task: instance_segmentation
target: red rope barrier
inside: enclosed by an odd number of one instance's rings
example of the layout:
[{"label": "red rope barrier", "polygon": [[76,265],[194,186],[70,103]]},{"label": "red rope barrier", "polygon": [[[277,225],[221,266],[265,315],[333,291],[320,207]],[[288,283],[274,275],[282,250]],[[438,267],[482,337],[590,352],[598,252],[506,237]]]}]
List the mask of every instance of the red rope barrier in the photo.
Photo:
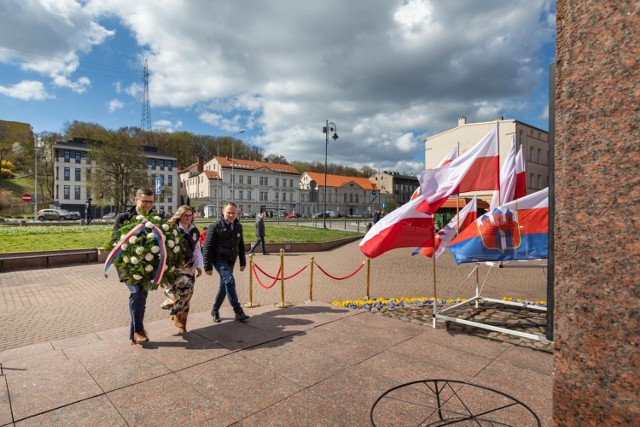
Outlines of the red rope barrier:
[{"label": "red rope barrier", "polygon": [[275,277],[270,275],[259,267],[258,265],[254,263],[254,267],[258,269],[262,274],[270,278],[271,279],[278,279],[280,278],[279,275],[281,267],[279,268],[278,272]]},{"label": "red rope barrier", "polygon": [[338,277],[333,276],[328,273],[317,263],[315,263],[319,270],[329,277],[335,280],[344,280],[351,277],[357,273],[362,269],[366,262],[367,261],[363,261],[363,262],[360,267],[359,267],[352,273],[346,276],[340,278]]},{"label": "red rope barrier", "polygon": [[297,272],[289,276],[284,278],[284,280],[287,280],[292,278],[296,276],[305,270],[308,266],[309,265],[305,265]]},{"label": "red rope barrier", "polygon": [[[253,273],[256,279],[261,286],[266,289],[269,289],[274,286],[277,282],[279,278],[275,276],[273,283],[269,285],[265,285],[260,279],[255,270],[256,270],[257,267],[254,263],[253,268]],[[280,269],[279,269],[277,274],[281,273],[280,272]],[[259,267],[257,268],[261,271],[262,271]],[[270,278],[271,276],[266,275]]]}]

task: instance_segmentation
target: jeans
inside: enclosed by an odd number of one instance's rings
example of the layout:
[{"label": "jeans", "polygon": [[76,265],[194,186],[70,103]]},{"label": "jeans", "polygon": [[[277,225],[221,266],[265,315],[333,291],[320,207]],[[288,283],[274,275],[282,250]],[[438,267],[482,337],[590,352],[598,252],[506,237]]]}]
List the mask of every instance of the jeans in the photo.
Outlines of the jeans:
[{"label": "jeans", "polygon": [[252,246],[249,251],[249,253],[254,253],[255,250],[258,246],[258,244],[261,244],[263,254],[267,253],[266,252],[265,242],[264,237],[258,237],[256,241]]},{"label": "jeans", "polygon": [[214,263],[214,267],[220,277],[220,283],[218,291],[213,304],[213,310],[218,311],[220,308],[226,296],[228,295],[229,302],[236,314],[242,312],[242,308],[238,300],[233,272],[234,263],[228,263],[219,261]]},{"label": "jeans", "polygon": [[144,332],[144,325],[143,323],[146,306],[147,293],[140,285],[132,285],[126,284],[130,291],[129,304],[129,309],[131,317],[130,334],[130,339],[133,340],[135,331],[139,333]]}]

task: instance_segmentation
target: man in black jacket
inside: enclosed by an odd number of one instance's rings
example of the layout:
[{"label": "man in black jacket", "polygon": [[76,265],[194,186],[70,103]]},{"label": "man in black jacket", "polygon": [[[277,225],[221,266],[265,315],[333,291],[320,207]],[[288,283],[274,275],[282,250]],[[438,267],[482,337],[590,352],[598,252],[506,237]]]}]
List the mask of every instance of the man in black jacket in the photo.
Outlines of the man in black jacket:
[{"label": "man in black jacket", "polygon": [[[143,324],[146,305],[147,293],[142,286],[125,283],[130,290],[129,303],[129,309],[131,318],[130,329],[130,339],[132,344],[142,344],[149,340]],[[144,187],[137,190],[134,200],[135,206],[128,211],[118,214],[115,219],[114,228],[115,233],[125,224],[123,223],[140,214],[147,214],[151,213],[154,201],[154,192],[149,188]]]},{"label": "man in black jacket", "polygon": [[233,275],[233,269],[237,258],[240,257],[240,272],[246,268],[246,259],[241,224],[237,217],[237,204],[229,202],[223,207],[222,217],[208,227],[203,247],[204,269],[206,274],[211,276],[214,267],[220,277],[220,284],[211,312],[214,322],[220,323],[219,309],[227,295],[234,311],[236,320],[245,321],[250,318],[243,311],[238,299],[235,286],[235,279]]}]

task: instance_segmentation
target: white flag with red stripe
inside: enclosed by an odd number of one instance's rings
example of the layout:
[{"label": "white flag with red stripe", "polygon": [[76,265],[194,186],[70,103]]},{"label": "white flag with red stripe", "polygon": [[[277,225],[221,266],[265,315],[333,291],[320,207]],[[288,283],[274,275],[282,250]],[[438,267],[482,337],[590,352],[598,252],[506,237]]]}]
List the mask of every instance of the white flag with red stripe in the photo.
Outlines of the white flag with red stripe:
[{"label": "white flag with red stripe", "polygon": [[364,237],[359,246],[362,252],[369,258],[374,258],[390,250],[405,247],[414,247],[424,245],[433,247],[434,231],[433,215],[417,211],[417,207],[424,203],[424,199],[421,195],[385,216],[374,225]]},{"label": "white flag with red stripe", "polygon": [[526,173],[524,157],[523,150],[523,145],[521,145],[516,156],[516,160],[515,169],[516,179],[514,199],[518,199],[527,195],[526,184]]},{"label": "white flag with red stripe", "polygon": [[515,136],[512,134],[510,149],[503,163],[500,172],[500,190],[495,190],[490,204],[489,212],[492,212],[494,208],[514,200],[516,181],[516,157]]},{"label": "white flag with red stripe", "polygon": [[481,190],[494,190],[499,188],[499,164],[497,123],[474,147],[450,163],[439,168],[421,173],[418,177],[419,178],[421,194],[424,198],[426,203],[426,212],[435,213],[441,205],[445,203],[449,195]]}]

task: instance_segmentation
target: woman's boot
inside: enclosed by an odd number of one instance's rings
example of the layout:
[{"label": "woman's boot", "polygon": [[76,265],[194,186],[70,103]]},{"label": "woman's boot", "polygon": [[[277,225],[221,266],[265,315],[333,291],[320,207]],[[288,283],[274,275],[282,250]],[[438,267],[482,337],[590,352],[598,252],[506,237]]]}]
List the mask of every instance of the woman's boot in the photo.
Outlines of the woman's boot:
[{"label": "woman's boot", "polygon": [[178,330],[178,334],[182,334],[186,333],[185,325],[182,323],[181,319],[182,313],[178,313],[180,314],[173,315],[172,318],[174,325]]},{"label": "woman's boot", "polygon": [[180,314],[181,318],[180,319],[182,324],[183,324],[184,331],[186,334],[187,330],[187,322],[188,312],[186,311],[184,311]]}]

